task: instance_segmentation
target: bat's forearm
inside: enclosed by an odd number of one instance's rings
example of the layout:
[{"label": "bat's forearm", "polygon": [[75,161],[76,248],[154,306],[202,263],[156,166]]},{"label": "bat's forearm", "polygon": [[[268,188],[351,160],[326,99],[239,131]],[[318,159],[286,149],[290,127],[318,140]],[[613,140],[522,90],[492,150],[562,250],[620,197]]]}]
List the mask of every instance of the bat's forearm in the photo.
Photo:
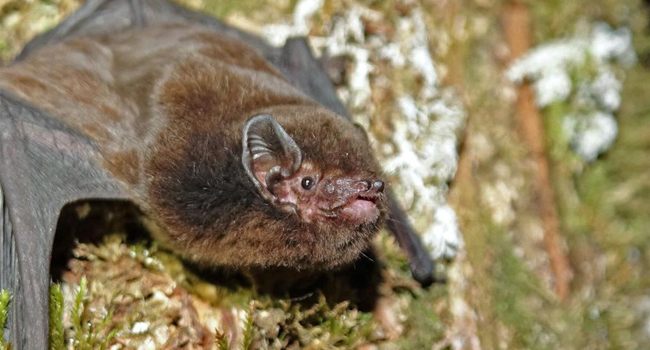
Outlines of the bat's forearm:
[{"label": "bat's forearm", "polygon": [[392,191],[388,191],[389,211],[389,215],[388,228],[395,236],[399,244],[408,256],[410,269],[415,279],[424,286],[427,286],[434,282],[434,276],[433,272],[434,264],[428,252],[423,245],[417,234],[410,224],[406,215],[396,200]]}]

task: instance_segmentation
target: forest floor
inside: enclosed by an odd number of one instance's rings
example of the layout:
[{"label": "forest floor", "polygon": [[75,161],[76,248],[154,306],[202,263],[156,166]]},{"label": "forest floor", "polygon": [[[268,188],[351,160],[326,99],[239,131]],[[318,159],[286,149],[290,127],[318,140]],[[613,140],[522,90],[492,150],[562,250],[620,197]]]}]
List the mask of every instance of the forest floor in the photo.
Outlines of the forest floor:
[{"label": "forest floor", "polygon": [[[558,105],[539,110],[543,119],[552,194],[559,215],[560,253],[568,258],[569,292],[566,298],[556,296],[557,277],[544,242],[544,219],[536,186],[539,170],[523,137],[517,101],[517,88],[504,77],[511,61],[506,32],[510,1],[476,0],[447,1],[326,0],[322,11],[314,15],[310,36],[327,36],[328,23],[351,8],[371,9],[382,16],[366,15],[364,35],[392,35],[398,20],[414,8],[421,9],[428,34],[428,45],[443,86],[452,88],[468,114],[462,141],[457,175],[450,185],[449,202],[456,212],[465,243],[453,259],[439,262],[438,273],[447,280],[423,290],[411,279],[405,257],[392,238],[383,231],[375,242],[377,254],[374,263],[360,263],[357,269],[305,278],[308,282],[287,279],[293,291],[277,293],[260,272],[231,273],[198,271],[152,242],[127,240],[121,227],[101,244],[79,244],[59,286],[53,290],[54,348],[98,349],[107,344],[110,349],[286,348],[334,349],[648,349],[650,330],[650,170],[650,30],[647,26],[648,12],[640,0],[521,1],[530,18],[532,45],[574,35],[580,27],[604,21],[615,27],[630,26],[639,62],[625,71],[621,106],[616,115],[620,132],[611,150],[587,164],[570,152],[558,126]],[[32,36],[56,24],[81,4],[81,0],[0,0],[0,56],[7,63]],[[253,32],[262,32],[265,25],[290,21],[296,0],[183,0],[185,4]],[[389,123],[395,95],[372,85],[373,118]],[[371,75],[371,85],[386,79],[405,91],[418,84],[379,64]],[[370,130],[381,144],[387,132],[373,122]],[[89,209],[100,216],[108,209],[102,207]]]}]

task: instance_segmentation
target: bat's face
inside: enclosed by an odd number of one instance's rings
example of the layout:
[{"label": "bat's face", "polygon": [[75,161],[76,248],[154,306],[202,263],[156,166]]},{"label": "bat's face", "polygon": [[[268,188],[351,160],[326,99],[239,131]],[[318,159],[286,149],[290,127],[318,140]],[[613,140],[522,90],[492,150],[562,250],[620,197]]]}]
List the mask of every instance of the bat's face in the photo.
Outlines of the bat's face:
[{"label": "bat's face", "polygon": [[309,223],[313,222],[355,226],[376,223],[380,215],[378,203],[383,200],[384,182],[378,179],[366,177],[354,174],[349,174],[337,169],[324,171],[306,160],[295,174],[271,183],[269,187],[264,188],[272,197],[272,203],[282,210],[287,212],[296,214],[304,222]]},{"label": "bat's face", "polygon": [[[249,177],[255,185],[257,191],[266,201],[293,222],[298,222],[290,234],[294,244],[290,244],[285,251],[290,260],[293,253],[304,255],[299,259],[307,266],[312,258],[314,265],[322,264],[323,256],[329,260],[328,265],[340,264],[356,258],[375,232],[386,211],[384,184],[378,177],[369,147],[363,135],[348,123],[342,126],[335,121],[323,128],[345,128],[340,133],[322,134],[303,125],[300,131],[290,130],[299,134],[298,144],[272,116],[262,114],[252,118],[244,125],[242,163]],[[270,239],[279,239],[287,235],[285,230]],[[309,139],[312,135],[319,135],[310,143]],[[303,253],[311,251],[312,255]]]},{"label": "bat's face", "polygon": [[[272,205],[284,212],[297,215],[304,223],[316,223],[335,226],[348,226],[352,227],[377,223],[380,216],[380,209],[377,205],[383,205],[384,182],[372,175],[369,169],[357,169],[347,172],[334,166],[323,169],[311,161],[303,159],[308,158],[277,121],[268,115],[259,115],[250,119],[244,127],[243,148],[243,165],[260,194]],[[336,139],[336,134],[328,136]]]}]

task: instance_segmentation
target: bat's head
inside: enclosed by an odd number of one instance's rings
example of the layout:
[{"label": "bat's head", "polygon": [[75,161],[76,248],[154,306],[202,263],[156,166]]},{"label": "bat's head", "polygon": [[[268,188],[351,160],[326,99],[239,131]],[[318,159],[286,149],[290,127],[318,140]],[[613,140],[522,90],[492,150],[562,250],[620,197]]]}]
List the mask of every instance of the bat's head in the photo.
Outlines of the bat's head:
[{"label": "bat's head", "polygon": [[243,127],[242,152],[242,165],[256,192],[277,212],[281,213],[290,229],[283,228],[273,239],[287,240],[292,243],[283,248],[285,255],[278,258],[292,261],[293,265],[333,266],[353,260],[368,246],[370,240],[386,216],[386,207],[383,181],[379,177],[379,172],[364,132],[343,118],[324,111],[313,112],[306,116],[298,111],[288,108],[273,114],[259,114],[249,119]]},{"label": "bat's head", "polygon": [[[375,169],[355,169],[351,172],[325,164],[320,165],[308,159],[296,142],[272,116],[263,114],[252,117],[244,126],[242,164],[260,195],[272,205],[286,213],[295,215],[304,223],[316,223],[326,226],[354,226],[376,224],[380,216],[380,208],[378,204],[383,198],[384,182],[373,175]],[[337,138],[337,135],[323,135],[323,137]],[[347,156],[340,153],[340,157]]]},{"label": "bat's head", "polygon": [[253,111],[243,124],[227,126],[223,124],[202,125],[189,129],[192,133],[182,134],[183,126],[174,127],[175,131],[162,137],[150,167],[151,214],[165,227],[170,245],[190,259],[208,264],[239,266],[286,266],[306,269],[335,267],[357,259],[385,219],[387,210],[383,181],[379,178],[379,171],[365,134],[344,118],[315,105],[293,105],[288,104]]}]

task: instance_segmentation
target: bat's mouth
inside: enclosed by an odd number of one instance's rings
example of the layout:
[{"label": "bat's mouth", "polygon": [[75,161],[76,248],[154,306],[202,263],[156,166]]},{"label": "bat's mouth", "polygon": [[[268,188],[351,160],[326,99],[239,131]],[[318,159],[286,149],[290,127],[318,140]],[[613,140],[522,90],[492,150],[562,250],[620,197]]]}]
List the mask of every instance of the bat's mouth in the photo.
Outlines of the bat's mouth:
[{"label": "bat's mouth", "polygon": [[357,198],[353,199],[353,201],[365,201],[370,202],[374,204],[376,204],[378,200],[378,195],[374,194],[371,195],[367,194],[360,194],[362,195],[358,195]]},{"label": "bat's mouth", "polygon": [[352,199],[341,208],[341,215],[350,221],[360,224],[375,222],[378,218],[380,212],[377,205],[380,196],[373,194],[365,194],[365,193],[357,196]]},{"label": "bat's mouth", "polygon": [[375,196],[358,196],[358,197],[349,202],[347,205],[352,207],[356,210],[363,212],[376,210],[378,198]]},{"label": "bat's mouth", "polygon": [[[320,215],[328,220],[338,220],[342,223],[358,225],[376,223],[380,217],[381,209],[380,202],[384,195],[383,193],[384,185],[383,181],[377,180],[361,180],[355,181],[347,187],[344,186],[335,202],[331,202],[317,208]],[[328,197],[323,201],[327,202]]]}]

